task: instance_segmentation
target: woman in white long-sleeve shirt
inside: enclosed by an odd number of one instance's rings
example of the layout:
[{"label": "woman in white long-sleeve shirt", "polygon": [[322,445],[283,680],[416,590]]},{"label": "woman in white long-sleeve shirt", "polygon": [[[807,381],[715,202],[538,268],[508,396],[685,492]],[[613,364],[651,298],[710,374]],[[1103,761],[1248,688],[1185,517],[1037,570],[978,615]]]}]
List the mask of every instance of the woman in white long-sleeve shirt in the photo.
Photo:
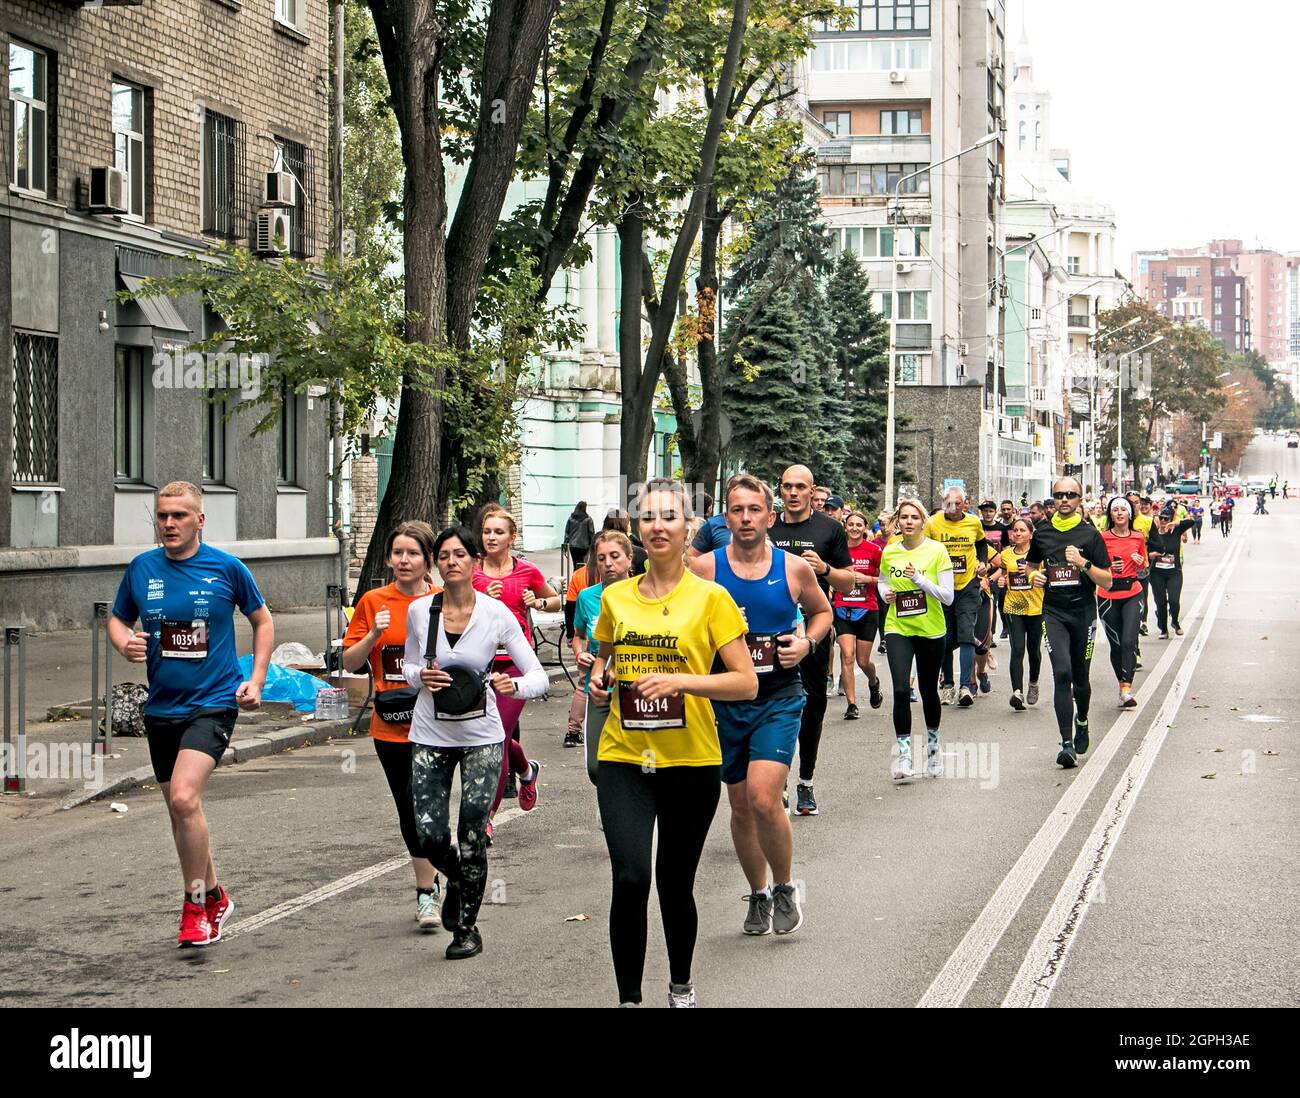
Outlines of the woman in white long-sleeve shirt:
[{"label": "woman in white long-sleeve shirt", "polygon": [[[434,559],[444,585],[434,660],[424,665],[433,596],[418,599],[409,606],[403,672],[409,684],[422,688],[411,719],[412,765],[411,788],[417,826],[429,860],[448,878],[441,923],[454,934],[445,954],[450,959],[470,958],[483,950],[476,922],[486,882],[487,821],[501,768],[505,731],[497,711],[493,688],[502,695],[535,698],[545,694],[549,680],[511,612],[498,601],[474,591],[472,578],[477,549],[470,531],[460,526],[443,531],[434,542]],[[438,709],[438,694],[453,683],[452,668],[482,679],[483,686],[466,709],[453,713]],[[449,820],[452,779],[457,765],[461,772],[461,800],[458,823],[458,846],[452,845]],[[498,646],[506,648],[520,677],[489,673]]]},{"label": "woman in white long-sleeve shirt", "polygon": [[942,607],[954,602],[953,566],[946,546],[925,536],[926,512],[917,500],[904,500],[899,504],[896,517],[901,538],[888,544],[882,553],[878,591],[889,606],[881,631],[888,636],[887,653],[893,688],[893,718],[898,754],[891,773],[895,781],[913,777],[909,672],[915,658],[917,681],[927,728],[927,774],[937,777],[944,773],[938,740],[941,710],[939,680],[947,629]]}]

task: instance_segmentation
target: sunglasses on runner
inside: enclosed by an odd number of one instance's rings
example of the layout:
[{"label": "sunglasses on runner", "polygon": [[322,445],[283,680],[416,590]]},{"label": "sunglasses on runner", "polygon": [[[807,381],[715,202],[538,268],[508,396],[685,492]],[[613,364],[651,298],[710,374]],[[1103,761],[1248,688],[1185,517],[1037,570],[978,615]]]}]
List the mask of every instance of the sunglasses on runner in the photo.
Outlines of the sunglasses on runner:
[{"label": "sunglasses on runner", "polygon": [[1056,491],[1052,493],[1054,499],[1076,499],[1080,498],[1080,493],[1072,491]]}]

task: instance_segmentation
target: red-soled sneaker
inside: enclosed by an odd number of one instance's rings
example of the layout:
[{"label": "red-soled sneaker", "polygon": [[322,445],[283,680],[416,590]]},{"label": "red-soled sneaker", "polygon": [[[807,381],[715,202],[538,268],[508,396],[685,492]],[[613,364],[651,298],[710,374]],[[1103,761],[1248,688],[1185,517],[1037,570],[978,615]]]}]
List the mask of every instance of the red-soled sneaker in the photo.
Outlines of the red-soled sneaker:
[{"label": "red-soled sneaker", "polygon": [[536,805],[538,796],[537,785],[537,780],[540,770],[540,763],[536,760],[530,760],[530,778],[519,780],[518,797],[518,803],[522,811],[531,811]]}]

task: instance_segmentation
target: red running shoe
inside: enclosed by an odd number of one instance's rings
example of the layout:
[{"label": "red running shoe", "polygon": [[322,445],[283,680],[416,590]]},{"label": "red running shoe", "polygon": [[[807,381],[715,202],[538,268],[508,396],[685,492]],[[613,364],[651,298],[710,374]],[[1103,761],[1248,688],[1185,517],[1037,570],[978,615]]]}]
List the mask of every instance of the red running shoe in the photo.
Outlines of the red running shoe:
[{"label": "red running shoe", "polygon": [[206,897],[205,910],[212,929],[208,944],[217,942],[221,940],[222,928],[225,922],[233,912],[235,907],[233,900],[227,890],[218,884],[219,895],[210,894]]},{"label": "red running shoe", "polygon": [[535,807],[538,795],[536,782],[540,771],[540,763],[536,760],[530,760],[530,778],[519,780],[518,797],[518,803],[522,811],[530,811]]},{"label": "red running shoe", "polygon": [[212,937],[212,927],[206,907],[187,900],[183,905],[177,942],[180,948],[206,946]]}]

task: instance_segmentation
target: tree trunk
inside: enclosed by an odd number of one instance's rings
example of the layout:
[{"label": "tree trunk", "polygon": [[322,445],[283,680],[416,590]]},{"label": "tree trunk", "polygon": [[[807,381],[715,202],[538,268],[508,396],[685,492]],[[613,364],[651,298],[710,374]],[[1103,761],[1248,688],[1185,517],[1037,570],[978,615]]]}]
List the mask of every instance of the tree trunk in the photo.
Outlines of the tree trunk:
[{"label": "tree trunk", "polygon": [[646,482],[647,454],[653,434],[653,401],[659,375],[659,366],[644,365],[642,355],[642,258],[644,242],[644,226],[640,213],[640,195],[628,196],[628,209],[618,223],[621,283],[619,328],[622,418],[620,434],[620,470],[625,480],[629,498],[624,505],[630,508],[636,485]]},{"label": "tree trunk", "polygon": [[717,354],[718,325],[717,310],[719,285],[718,272],[718,250],[721,231],[728,215],[719,210],[716,194],[711,189],[703,222],[700,259],[700,273],[696,280],[697,306],[705,323],[701,339],[697,345],[697,358],[702,392],[700,429],[695,439],[694,465],[684,472],[689,483],[702,485],[710,494],[714,493],[718,478],[721,453],[721,407],[723,387],[723,372],[727,364],[719,361]]},{"label": "tree trunk", "polygon": [[[392,21],[382,20],[376,10],[376,23],[402,137],[405,170],[404,211],[406,341],[439,346],[444,340],[447,279],[445,241],[447,211],[440,148],[438,98],[441,57],[446,31],[435,15],[432,0],[411,0]],[[358,597],[387,574],[382,550],[389,530],[400,522],[419,519],[436,525],[437,514],[433,489],[438,479],[444,408],[437,394],[445,383],[445,368],[434,370],[429,386],[403,383],[389,483],[379,507],[357,590]]]}]

